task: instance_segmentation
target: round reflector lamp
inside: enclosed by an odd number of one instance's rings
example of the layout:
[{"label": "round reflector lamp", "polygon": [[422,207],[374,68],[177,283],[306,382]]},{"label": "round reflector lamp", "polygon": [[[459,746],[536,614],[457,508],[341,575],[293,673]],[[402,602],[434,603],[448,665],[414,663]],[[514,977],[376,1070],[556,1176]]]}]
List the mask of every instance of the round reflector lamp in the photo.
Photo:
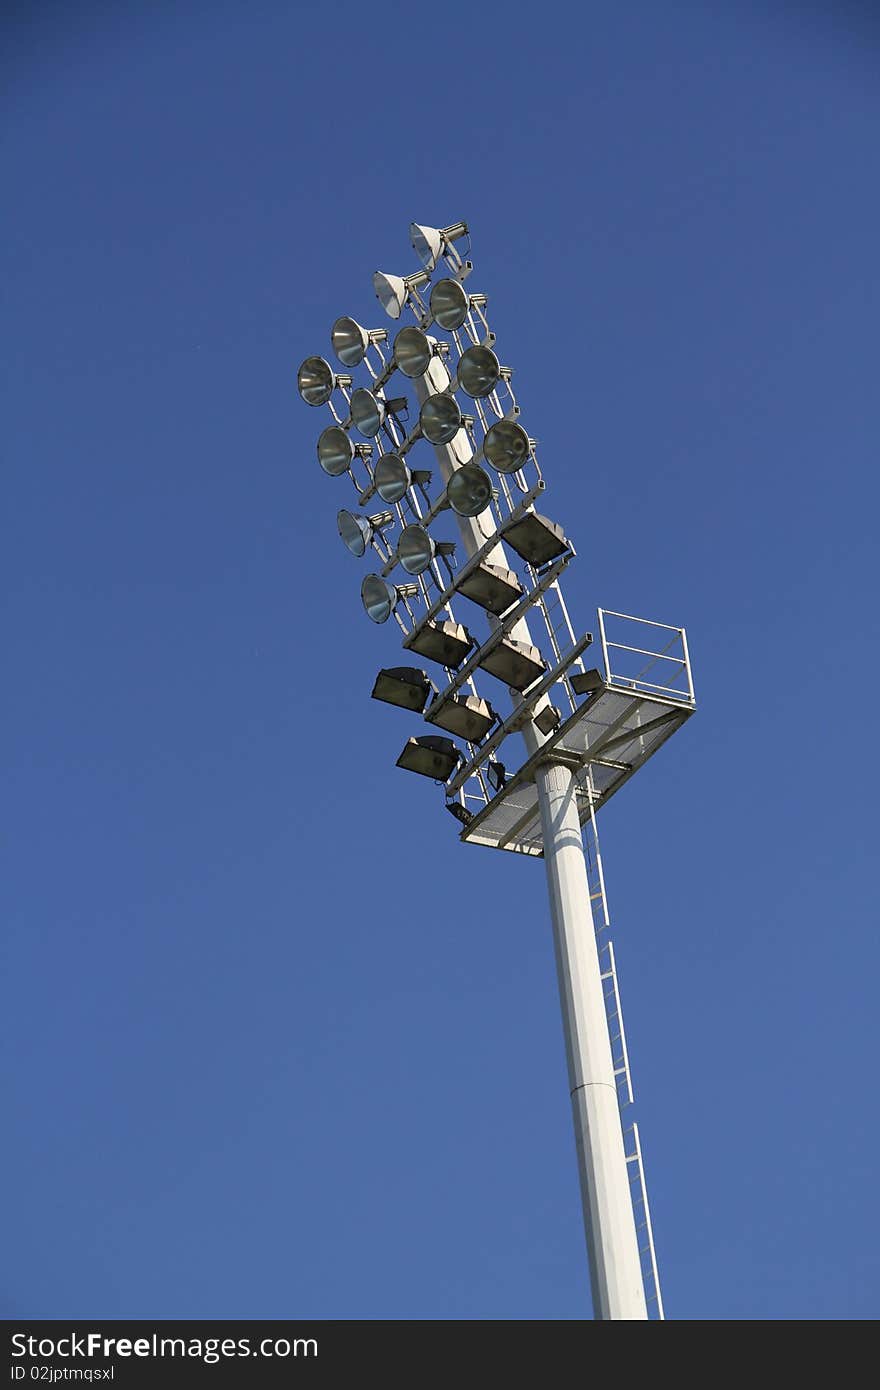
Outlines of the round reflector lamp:
[{"label": "round reflector lamp", "polygon": [[367,615],[374,623],[381,624],[388,620],[397,603],[398,597],[397,589],[380,576],[372,574],[365,577],[361,587],[362,602]]},{"label": "round reflector lamp", "polygon": [[412,575],[419,575],[427,569],[433,560],[436,548],[433,541],[424,528],[418,525],[408,525],[402,530],[398,544],[398,558],[405,571]]},{"label": "round reflector lamp", "polygon": [[372,538],[373,528],[370,522],[366,518],[342,508],[337,514],[337,524],[339,533],[345,545],[352,554],[359,558],[365,555],[366,549]]},{"label": "round reflector lamp", "polygon": [[375,467],[373,479],[379,497],[387,503],[397,503],[404,497],[411,484],[411,473],[405,462],[395,453],[387,453],[380,456]]},{"label": "round reflector lamp", "polygon": [[427,227],[412,223],[410,227],[410,237],[412,246],[423,266],[430,271],[434,270],[442,249],[442,238],[439,229]]},{"label": "round reflector lamp", "polygon": [[334,353],[342,364],[348,367],[357,367],[362,361],[369,345],[369,334],[352,317],[344,316],[336,320],[331,331],[331,343]]},{"label": "round reflector lamp", "polygon": [[447,487],[447,497],[451,507],[459,516],[474,517],[480,514],[490,505],[492,498],[492,485],[490,477],[483,468],[474,463],[465,463],[453,473]]},{"label": "round reflector lamp", "polygon": [[483,445],[483,454],[492,467],[502,473],[513,473],[522,468],[530,457],[530,443],[528,435],[522,426],[512,421],[502,420],[493,425],[486,433]]},{"label": "round reflector lamp", "polygon": [[477,345],[469,348],[462,354],[458,367],[458,380],[462,390],[471,398],[482,398],[488,396],[495,388],[500,378],[500,365],[497,357],[491,349]]},{"label": "round reflector lamp", "polygon": [[394,319],[399,318],[406,298],[406,287],[402,278],[376,271],[373,277],[373,288],[382,307],[389,316]]},{"label": "round reflector lamp", "polygon": [[357,430],[366,437],[373,437],[378,434],[384,421],[385,411],[384,403],[380,401],[368,390],[364,388],[359,388],[352,393],[350,405],[352,422]]},{"label": "round reflector lamp", "polygon": [[459,282],[451,279],[442,279],[433,286],[429,300],[431,314],[440,327],[447,331],[455,331],[463,325],[467,316],[469,305],[468,297]]},{"label": "round reflector lamp", "polygon": [[404,375],[412,380],[425,374],[430,364],[432,355],[431,344],[423,331],[415,327],[405,327],[398,332],[394,340],[394,357],[397,366]]},{"label": "round reflector lamp", "polygon": [[461,427],[462,419],[461,410],[454,396],[445,393],[429,396],[423,403],[420,413],[420,423],[423,435],[431,444],[442,445],[452,441]]},{"label": "round reflector lamp", "polygon": [[425,270],[421,270],[404,277],[396,276],[377,271],[373,276],[373,284],[376,295],[385,312],[393,319],[399,318],[410,292],[427,283],[431,275]]},{"label": "round reflector lamp", "polygon": [[320,466],[330,476],[340,476],[348,471],[354,452],[354,448],[345,430],[338,426],[331,426],[323,430],[317,441],[317,455]]},{"label": "round reflector lamp", "polygon": [[326,404],[330,400],[335,384],[335,376],[329,363],[319,356],[311,356],[304,360],[298,371],[297,382],[299,392],[303,400],[312,407]]}]

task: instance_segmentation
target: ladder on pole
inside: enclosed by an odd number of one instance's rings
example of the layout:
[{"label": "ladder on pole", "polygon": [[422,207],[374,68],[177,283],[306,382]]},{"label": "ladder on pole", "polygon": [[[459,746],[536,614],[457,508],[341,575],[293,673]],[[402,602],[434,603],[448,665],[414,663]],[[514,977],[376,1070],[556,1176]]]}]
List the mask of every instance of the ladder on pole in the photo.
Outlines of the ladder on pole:
[{"label": "ladder on pole", "polygon": [[638,1127],[635,1121],[627,1127],[624,1122],[624,1109],[633,1103],[629,1058],[624,1027],[613,944],[609,935],[610,924],[601,855],[594,811],[591,781],[587,783],[586,792],[590,802],[590,816],[585,825],[585,849],[589,889],[596,935],[606,1012],[629,1178],[646,1302],[650,1319],[665,1320]]}]

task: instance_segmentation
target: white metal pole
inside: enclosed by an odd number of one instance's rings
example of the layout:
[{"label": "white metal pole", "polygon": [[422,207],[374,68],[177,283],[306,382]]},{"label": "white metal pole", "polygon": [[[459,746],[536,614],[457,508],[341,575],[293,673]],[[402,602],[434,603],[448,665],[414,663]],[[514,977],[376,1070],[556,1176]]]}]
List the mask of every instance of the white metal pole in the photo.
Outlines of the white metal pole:
[{"label": "white metal pole", "polygon": [[[451,444],[433,446],[445,487],[457,467],[473,456],[466,430],[462,428]],[[487,522],[485,516],[470,518],[454,513],[466,554],[469,558],[491,537],[495,522]],[[440,358],[434,358],[426,375],[413,381],[418,402],[420,406],[429,395],[444,390],[450,383],[449,371]],[[521,731],[530,757],[546,740],[546,736],[530,719]],[[510,637],[534,646],[526,619],[522,616],[510,629]],[[506,552],[500,540],[486,555],[486,562],[509,569]],[[533,715],[550,702],[546,694],[534,705]],[[489,625],[497,625],[501,620],[488,612]],[[520,693],[511,688],[510,694],[514,703],[520,699]]]},{"label": "white metal pole", "polygon": [[576,795],[576,785],[571,771],[559,762],[541,764],[536,773],[572,1105],[595,1317],[604,1320],[644,1320],[647,1312],[624,1146]]},{"label": "white metal pole", "polygon": [[[594,1309],[596,1319],[647,1319],[647,1312],[623,1140],[574,781],[569,769],[551,761],[539,767],[536,776],[541,814],[546,863]],[[434,446],[444,483],[464,460],[466,433],[462,430],[452,446]],[[466,554],[471,555],[484,541],[480,520],[457,517]],[[438,362],[435,371],[413,382],[419,402],[448,383],[448,375]],[[529,756],[544,743],[546,737],[530,720],[522,730]],[[514,637],[531,641],[524,617],[512,630]],[[488,557],[492,563],[506,564],[501,543]]]}]

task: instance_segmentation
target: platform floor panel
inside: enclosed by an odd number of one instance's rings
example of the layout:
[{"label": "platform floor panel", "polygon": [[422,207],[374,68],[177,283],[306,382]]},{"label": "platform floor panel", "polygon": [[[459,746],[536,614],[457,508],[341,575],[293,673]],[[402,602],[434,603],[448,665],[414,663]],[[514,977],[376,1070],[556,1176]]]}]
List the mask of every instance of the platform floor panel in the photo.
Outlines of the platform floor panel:
[{"label": "platform floor panel", "polygon": [[597,812],[694,712],[692,704],[610,684],[585,701],[550,737],[542,747],[461,832],[462,841],[533,855],[543,855],[543,840],[535,779],[536,767],[550,755],[569,764],[581,791],[578,801],[582,825],[590,815],[590,800],[587,789],[592,779],[594,806]]}]

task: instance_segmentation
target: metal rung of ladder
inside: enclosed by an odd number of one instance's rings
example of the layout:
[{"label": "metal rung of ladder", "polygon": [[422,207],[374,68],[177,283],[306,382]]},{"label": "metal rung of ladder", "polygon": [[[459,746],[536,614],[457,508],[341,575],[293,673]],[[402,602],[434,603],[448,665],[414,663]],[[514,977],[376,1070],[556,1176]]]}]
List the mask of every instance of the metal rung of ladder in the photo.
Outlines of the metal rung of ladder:
[{"label": "metal rung of ladder", "polygon": [[618,1099],[621,1106],[634,1103],[630,1075],[628,1054],[619,993],[613,944],[610,940],[599,946],[600,969],[614,1070],[618,1088]]},{"label": "metal rung of ladder", "polygon": [[610,924],[595,814],[591,798],[591,816],[585,828],[585,845],[590,901],[602,903],[594,923],[608,1030],[616,1085],[640,1263],[648,1315],[650,1319],[665,1320],[638,1128],[634,1122],[627,1130],[623,1126],[623,1109],[633,1101],[628,1052],[623,1021],[613,943],[607,935]]},{"label": "metal rung of ladder", "polygon": [[590,900],[601,905],[600,920],[595,923],[597,932],[610,927],[610,921],[606,896],[603,869],[594,810],[591,803],[591,816],[585,827],[585,853]]},{"label": "metal rung of ladder", "polygon": [[645,1294],[649,1317],[656,1320],[665,1320],[647,1192],[645,1182],[638,1128],[634,1123],[624,1134],[626,1161],[630,1171],[630,1184]]},{"label": "metal rung of ladder", "polygon": [[[536,604],[544,623],[550,648],[556,660],[575,643],[575,635],[559,582],[555,578],[537,597]],[[573,670],[584,670],[583,655],[578,655],[574,660],[572,667],[561,679],[560,684],[564,691],[564,698],[573,713],[577,703],[568,680]]]}]

